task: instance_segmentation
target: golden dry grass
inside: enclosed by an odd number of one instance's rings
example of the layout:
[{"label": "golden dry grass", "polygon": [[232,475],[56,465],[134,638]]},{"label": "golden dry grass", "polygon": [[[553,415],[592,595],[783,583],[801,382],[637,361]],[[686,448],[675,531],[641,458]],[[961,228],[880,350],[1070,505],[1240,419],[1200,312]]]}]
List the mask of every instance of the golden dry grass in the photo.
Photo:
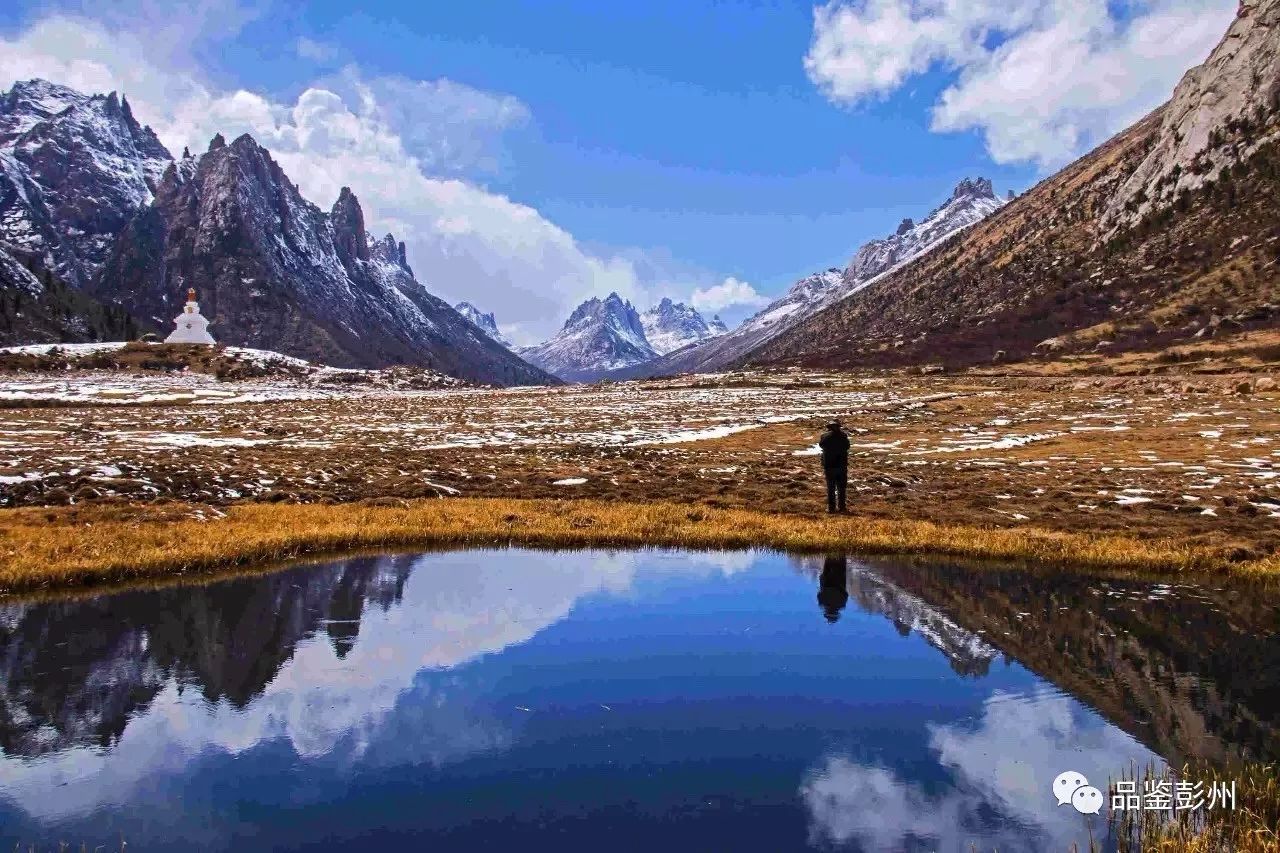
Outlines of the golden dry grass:
[{"label": "golden dry grass", "polygon": [[1227,562],[1218,551],[1162,539],[1065,533],[1045,530],[946,526],[920,521],[891,521],[853,517],[817,518],[664,503],[460,498],[330,504],[247,504],[232,506],[222,517],[204,518],[207,508],[177,504],[124,507],[96,506],[67,509],[0,510],[0,593],[117,583],[272,565],[310,555],[362,549],[513,544],[546,547],[628,547],[743,548],[760,546],[795,551],[837,550],[850,553],[929,554],[1023,561],[1050,567],[1112,569],[1152,573],[1221,572],[1272,573],[1280,569],[1277,557],[1238,563]]},{"label": "golden dry grass", "polygon": [[1118,842],[1119,853],[1154,851],[1161,853],[1214,853],[1218,851],[1235,851],[1239,853],[1277,853],[1280,849],[1280,783],[1275,765],[1249,764],[1224,769],[1205,765],[1183,767],[1177,774],[1148,767],[1143,773],[1128,774],[1128,778],[1136,781],[1138,790],[1144,790],[1146,781],[1173,782],[1180,779],[1202,782],[1206,787],[1213,782],[1236,783],[1235,808],[1198,809],[1175,812],[1139,811],[1112,812],[1111,828]]}]

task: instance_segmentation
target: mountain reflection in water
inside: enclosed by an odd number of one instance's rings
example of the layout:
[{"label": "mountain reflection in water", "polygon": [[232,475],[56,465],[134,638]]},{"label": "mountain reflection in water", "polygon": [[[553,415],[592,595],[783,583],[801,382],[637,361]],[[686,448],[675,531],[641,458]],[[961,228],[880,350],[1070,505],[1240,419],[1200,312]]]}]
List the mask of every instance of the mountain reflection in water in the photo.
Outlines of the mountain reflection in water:
[{"label": "mountain reflection in water", "polygon": [[1077,839],[1084,818],[1055,808],[1047,782],[1064,769],[1081,770],[1099,785],[1133,761],[1280,757],[1280,645],[1276,595],[1262,586],[1170,587],[936,563],[743,553],[485,551],[356,558],[240,580],[60,601],[0,603],[0,842],[48,844],[125,838],[143,849],[269,849],[419,842],[460,849],[484,840],[520,841],[553,830],[563,849],[575,849],[603,827],[627,829],[622,850],[679,840],[689,848],[791,849],[809,844],[871,850],[966,845],[1033,850]]}]

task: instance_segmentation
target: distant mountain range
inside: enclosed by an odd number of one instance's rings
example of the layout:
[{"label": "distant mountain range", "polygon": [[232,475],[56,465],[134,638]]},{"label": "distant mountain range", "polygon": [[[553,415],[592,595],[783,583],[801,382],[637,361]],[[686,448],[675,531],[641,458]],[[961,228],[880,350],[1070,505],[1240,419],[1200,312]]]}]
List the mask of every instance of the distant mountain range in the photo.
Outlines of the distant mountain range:
[{"label": "distant mountain range", "polygon": [[593,381],[613,371],[650,363],[667,353],[727,333],[726,325],[716,316],[709,322],[693,307],[664,298],[655,306],[642,314],[615,292],[604,299],[592,298],[578,306],[560,330],[543,344],[519,350],[521,355],[534,364],[563,379],[570,381]]},{"label": "distant mountain range", "polygon": [[166,332],[189,287],[195,288],[219,342],[274,350],[335,366],[367,367],[407,364],[429,367],[471,381],[508,385],[555,381],[479,330],[416,280],[399,241],[367,235],[360,202],[346,187],[327,213],[305,199],[266,150],[247,134],[229,143],[218,134],[203,155],[172,159],[149,128],[139,126],[125,101],[114,94],[89,96],[39,80],[18,83],[0,98],[0,339],[7,343],[87,340],[144,330]]},{"label": "distant mountain range", "polygon": [[658,355],[665,355],[689,345],[728,333],[728,329],[718,315],[713,315],[710,321],[705,320],[696,309],[683,303],[677,303],[665,297],[658,304],[641,315],[641,322],[650,345]]},{"label": "distant mountain range", "polygon": [[831,269],[799,280],[788,292],[730,332],[717,316],[708,324],[694,308],[666,299],[642,315],[614,293],[604,300],[592,299],[578,307],[563,328],[546,343],[519,351],[527,360],[568,381],[589,381],[601,378],[622,379],[716,370],[728,366],[802,320],[874,283],[879,277],[930,250],[949,237],[985,218],[1006,203],[997,197],[989,179],[963,179],[948,200],[918,224],[905,219],[893,235],[867,243],[858,250],[846,269]]},{"label": "distant mountain range", "polygon": [[977,223],[1006,203],[997,197],[990,180],[978,178],[960,181],[949,199],[917,224],[909,219],[903,221],[894,234],[868,242],[858,250],[846,269],[833,268],[801,279],[782,296],[730,332],[672,352],[660,358],[624,367],[610,373],[611,378],[630,378],[718,370],[734,364],[767,342],[805,319],[875,283],[880,277],[931,250],[954,234]]},{"label": "distant mountain range", "polygon": [[578,306],[558,332],[546,342],[520,350],[521,355],[532,363],[563,379],[571,381],[591,381],[607,371],[650,361],[658,355],[647,339],[641,317],[632,304],[612,292],[606,299],[592,298]]}]

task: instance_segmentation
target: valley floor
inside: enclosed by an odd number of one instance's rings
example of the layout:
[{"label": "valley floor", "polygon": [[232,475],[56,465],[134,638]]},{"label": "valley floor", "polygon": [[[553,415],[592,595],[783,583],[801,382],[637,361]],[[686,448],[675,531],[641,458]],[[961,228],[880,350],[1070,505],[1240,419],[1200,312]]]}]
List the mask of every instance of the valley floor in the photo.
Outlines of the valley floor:
[{"label": "valley floor", "polygon": [[[726,374],[634,383],[497,390],[314,389],[267,379],[219,382],[210,375],[72,372],[13,375],[0,383],[0,494],[1,574],[10,589],[37,584],[12,575],[42,524],[62,537],[43,557],[84,581],[95,558],[81,548],[102,549],[99,564],[115,559],[109,539],[84,539],[83,521],[109,526],[190,522],[167,557],[171,565],[225,566],[334,546],[433,542],[415,499],[502,499],[470,504],[483,516],[512,500],[525,501],[530,519],[574,515],[572,499],[597,508],[661,504],[744,511],[806,531],[793,545],[941,552],[1162,569],[1276,567],[1280,541],[1280,395],[1270,378],[1255,375],[1077,376],[868,376],[800,371]],[[283,504],[268,521],[287,531],[304,504],[350,504],[351,519],[374,508],[410,508],[385,536],[305,536],[261,550],[185,562],[179,551],[232,519],[246,519],[244,504]],[[815,441],[823,423],[841,417],[851,434],[850,520],[828,521]],[[641,534],[617,514],[585,520],[563,543],[632,542]],[[704,530],[694,537],[707,546],[753,544]],[[773,530],[754,544],[788,545],[786,530]],[[688,544],[645,527],[653,544]],[[347,528],[339,505],[324,524]],[[509,531],[524,542],[536,531]]]}]

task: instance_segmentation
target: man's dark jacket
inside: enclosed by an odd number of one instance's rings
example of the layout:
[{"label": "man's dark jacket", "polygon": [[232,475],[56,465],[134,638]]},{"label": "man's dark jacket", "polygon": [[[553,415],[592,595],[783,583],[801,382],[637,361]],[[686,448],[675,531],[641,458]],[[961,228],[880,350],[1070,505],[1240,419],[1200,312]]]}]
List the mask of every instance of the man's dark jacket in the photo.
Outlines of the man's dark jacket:
[{"label": "man's dark jacket", "polygon": [[847,468],[850,442],[847,434],[838,429],[828,429],[820,438],[819,443],[822,453],[822,462],[825,470],[835,470]]}]

